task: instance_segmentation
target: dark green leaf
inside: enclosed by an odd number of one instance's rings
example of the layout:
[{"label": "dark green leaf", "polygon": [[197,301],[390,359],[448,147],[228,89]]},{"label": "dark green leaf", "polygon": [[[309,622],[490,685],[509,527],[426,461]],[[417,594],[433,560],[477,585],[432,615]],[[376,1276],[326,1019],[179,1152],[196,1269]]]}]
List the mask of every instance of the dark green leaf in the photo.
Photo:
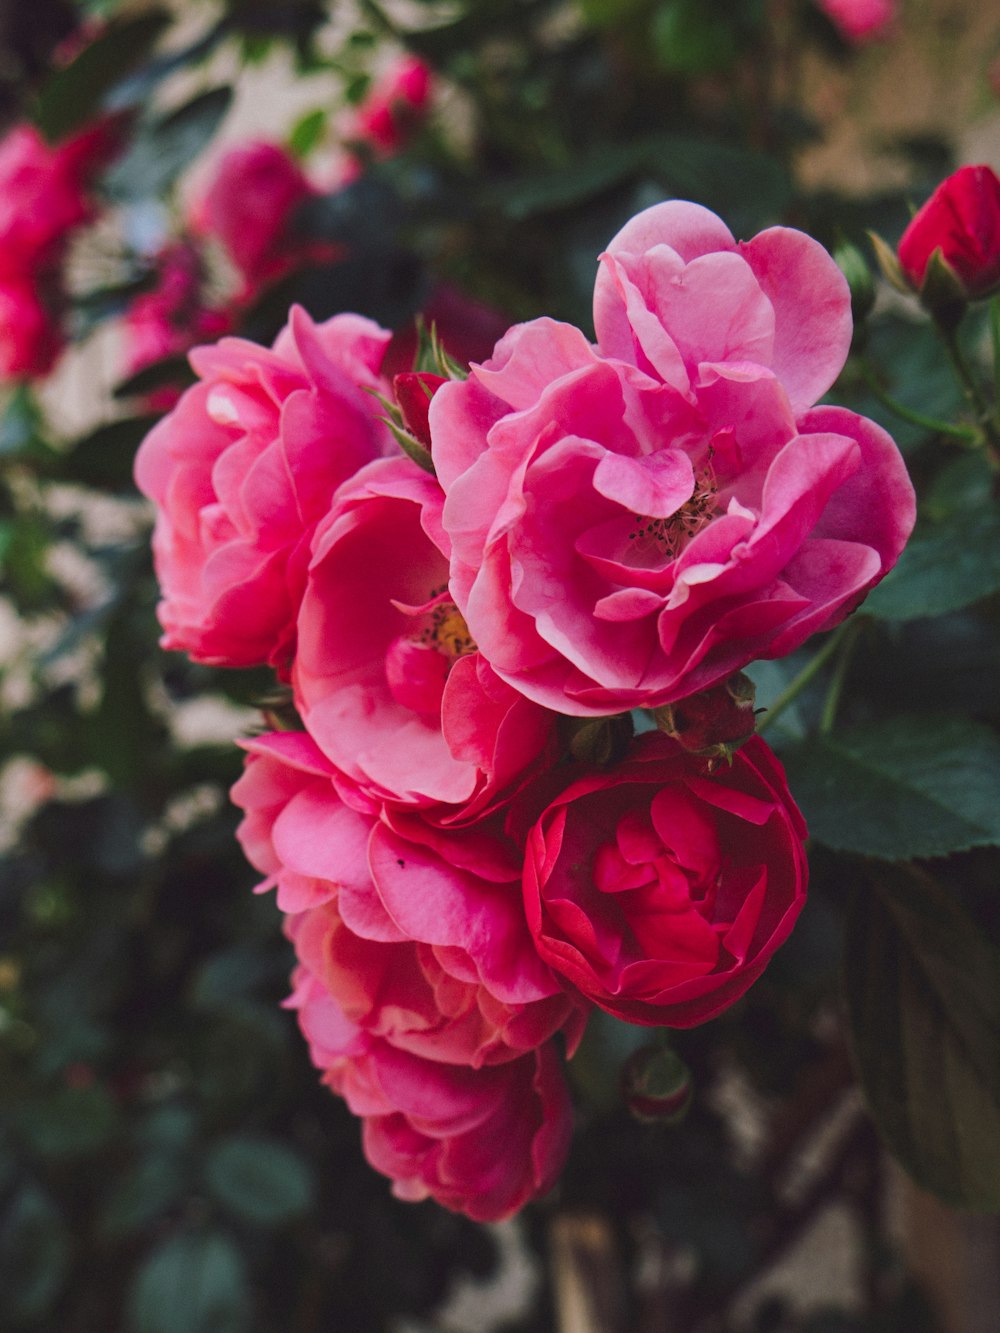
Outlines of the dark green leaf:
[{"label": "dark green leaf", "polygon": [[25,1106],[21,1126],[22,1135],[40,1156],[57,1159],[75,1157],[94,1152],[106,1144],[116,1132],[119,1124],[117,1109],[108,1092],[97,1083],[88,1087],[60,1089]]},{"label": "dark green leaf", "polygon": [[75,443],[71,452],[58,460],[59,470],[76,483],[102,490],[126,491],[134,490],[133,470],[136,451],[147,433],[161,419],[156,413],[141,416],[126,418],[101,426]]},{"label": "dark green leaf", "polygon": [[0,1310],[6,1313],[5,1327],[35,1324],[49,1309],[58,1295],[66,1274],[69,1255],[69,1239],[66,1227],[53,1203],[35,1185],[27,1185],[8,1209],[0,1230]]},{"label": "dark green leaf", "polygon": [[142,130],[126,153],[107,174],[105,181],[107,189],[118,201],[131,202],[161,196],[170,190],[176,180],[213,137],[228,109],[232,99],[232,89],[224,86],[209,90]]},{"label": "dark green leaf", "polygon": [[151,49],[171,21],[171,16],[162,10],[153,10],[130,20],[112,20],[103,34],[83,49],[72,62],[52,75],[44,85],[35,108],[34,118],[49,141],[57,141],[86,123],[97,113],[109,91],[140,62]]},{"label": "dark green leaf", "polygon": [[940,856],[979,846],[1000,845],[1000,741],[990,729],[966,719],[914,715],[810,740],[782,752],[791,788],[803,810],[813,837],[831,848],[893,860]]},{"label": "dark green leaf", "polygon": [[251,1305],[248,1277],[244,1260],[233,1240],[223,1232],[207,1231],[181,1234],[169,1238],[154,1251],[139,1272],[129,1302],[129,1333],[242,1333],[250,1327]]},{"label": "dark green leaf", "polygon": [[[962,410],[963,397],[938,339],[929,322],[921,324],[895,314],[868,321],[869,337],[866,353],[882,388],[910,409],[937,420],[954,421]],[[901,419],[883,405],[856,376],[857,372],[850,363],[830,395],[830,399],[875,420],[887,430],[905,452],[924,443],[931,435],[926,429]]]},{"label": "dark green leaf", "polygon": [[1000,1210],[1000,1000],[1000,951],[964,911],[955,897],[923,871],[885,867],[858,889],[849,918],[846,945],[847,999],[858,1066],[871,1111],[894,1152],[919,1183],[954,1205]]},{"label": "dark green leaf", "polygon": [[41,413],[28,385],[19,385],[11,392],[0,420],[0,456],[18,454],[30,447],[38,441]]},{"label": "dark green leaf", "polygon": [[176,1203],[184,1191],[187,1184],[182,1164],[173,1155],[157,1154],[143,1159],[131,1170],[117,1179],[107,1198],[101,1213],[100,1234],[109,1239],[125,1238],[145,1228]]},{"label": "dark green leaf", "polygon": [[1000,590],[1000,512],[993,506],[977,511],[956,513],[936,525],[926,527],[908,543],[896,567],[868,598],[865,610],[887,620],[904,621],[956,611]]},{"label": "dark green leaf", "polygon": [[169,357],[146,366],[116,385],[112,392],[113,398],[120,399],[136,396],[142,396],[165,386],[183,389],[195,382],[196,377],[185,355]]},{"label": "dark green leaf", "polygon": [[579,204],[628,179],[640,176],[651,177],[676,197],[695,198],[721,211],[736,226],[735,214],[745,205],[741,195],[752,185],[755,207],[762,212],[778,213],[790,193],[787,175],[777,162],[765,155],[681,134],[660,134],[632,142],[605,147],[567,168],[507,183],[497,190],[491,202],[516,221]]},{"label": "dark green leaf", "polygon": [[309,1208],[313,1196],[312,1180],[302,1159],[278,1140],[244,1134],[226,1139],[215,1146],[206,1161],[205,1176],[209,1190],[220,1204],[240,1219],[265,1227],[282,1225],[300,1215]]}]

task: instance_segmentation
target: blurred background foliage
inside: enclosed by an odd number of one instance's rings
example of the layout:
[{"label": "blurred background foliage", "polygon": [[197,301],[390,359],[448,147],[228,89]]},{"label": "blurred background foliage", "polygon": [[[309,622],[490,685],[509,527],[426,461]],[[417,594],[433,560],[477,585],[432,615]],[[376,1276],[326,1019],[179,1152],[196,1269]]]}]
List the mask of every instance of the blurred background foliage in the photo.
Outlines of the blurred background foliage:
[{"label": "blurred background foliage", "polygon": [[[922,489],[918,556],[871,607],[841,702],[844,732],[816,737],[826,675],[771,730],[815,833],[811,903],[764,979],[728,1015],[672,1041],[694,1095],[680,1125],[637,1125],[622,1104],[618,1072],[646,1035],[598,1014],[571,1070],[580,1109],[575,1148],[558,1192],[511,1228],[481,1229],[432,1205],[399,1204],[361,1158],[356,1122],[318,1083],[284,999],[291,958],[272,901],[253,896],[225,793],[241,768],[232,740],[270,685],[259,673],[217,672],[158,650],[147,514],[130,480],[135,447],[157,414],[155,391],[184,383],[183,348],[126,376],[81,433],[65,432],[58,387],[9,386],[0,434],[0,1328],[58,1333],[294,1333],[503,1327],[508,1333],[553,1329],[581,1272],[602,1331],[752,1329],[760,1333],[918,1333],[943,1327],[915,1280],[886,1211],[886,1157],[856,1095],[846,1031],[882,1131],[919,1181],[956,1202],[998,1208],[996,1009],[998,788],[998,519],[984,462],[887,413],[878,392],[927,417],[953,419],[963,401],[930,330],[886,301],[861,333],[868,374],[852,359],[834,396],[893,429]],[[120,143],[97,185],[104,222],[78,247],[63,316],[82,352],[155,284],[157,249],[181,231],[183,175],[224,129],[235,82],[281,53],[298,76],[332,75],[340,92],[280,131],[304,163],[337,149],[345,109],[362,103],[387,50],[412,52],[432,68],[436,105],[391,156],[356,147],[357,171],[311,193],[294,214],[299,260],[229,312],[236,331],[267,342],[298,300],[318,319],[352,309],[404,331],[418,312],[458,303],[461,344],[481,357],[506,323],[544,313],[588,327],[596,254],[631,213],[664,197],[690,197],[718,211],[739,236],[783,220],[835,247],[876,227],[890,242],[952,163],[953,143],[925,135],[890,145],[895,167],[875,191],[837,191],[800,169],[824,132],[802,91],[816,67],[842,78],[860,56],[817,6],[756,0],[467,0],[341,5],[309,0],[195,0],[173,11],[106,0],[38,0],[1,11],[0,113],[8,125],[28,118],[55,142],[110,114]],[[832,1285],[807,1258],[796,1296],[765,1277],[832,1208],[849,1227]],[[772,702],[815,649],[755,671],[761,703]],[[934,1059],[914,1072],[895,1057],[904,1029],[934,1033]],[[971,1149],[947,1136],[970,1107],[985,1141]],[[497,1295],[514,1243],[522,1276],[517,1300]],[[464,1325],[455,1294],[471,1279],[487,1290]],[[935,1076],[947,1058],[968,1062],[962,1093]],[[844,956],[849,984],[846,1022],[839,989]],[[927,1121],[906,1119],[912,1094]],[[975,357],[983,330],[966,330]]]}]

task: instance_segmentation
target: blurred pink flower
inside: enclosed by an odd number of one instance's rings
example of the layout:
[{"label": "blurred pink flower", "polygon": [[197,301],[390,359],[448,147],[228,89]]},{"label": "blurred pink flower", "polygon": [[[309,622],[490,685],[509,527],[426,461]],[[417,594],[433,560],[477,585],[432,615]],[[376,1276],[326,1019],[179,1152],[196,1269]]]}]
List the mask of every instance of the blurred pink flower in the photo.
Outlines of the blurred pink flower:
[{"label": "blurred pink flower", "polygon": [[375,83],[364,100],[356,109],[345,131],[344,139],[364,141],[378,156],[389,156],[401,150],[427,113],[431,94],[432,78],[430,68],[417,57],[406,55],[394,62]]},{"label": "blurred pink flower", "polygon": [[896,17],[896,0],[816,0],[819,6],[839,29],[843,37],[850,43],[859,44],[875,39],[883,33]]},{"label": "blurred pink flower", "polygon": [[293,235],[290,224],[293,210],[315,192],[296,161],[282,146],[264,141],[253,141],[224,153],[207,188],[191,207],[190,222],[196,233],[217,237],[241,276],[248,296],[255,288],[282,275],[300,259],[308,246]]}]

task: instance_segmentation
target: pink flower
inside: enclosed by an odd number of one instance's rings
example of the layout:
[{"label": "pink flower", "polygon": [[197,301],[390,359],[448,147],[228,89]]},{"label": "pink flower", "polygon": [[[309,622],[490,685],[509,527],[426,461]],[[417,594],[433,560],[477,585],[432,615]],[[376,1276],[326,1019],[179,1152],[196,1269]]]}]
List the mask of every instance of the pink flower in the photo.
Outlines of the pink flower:
[{"label": "pink flower", "polygon": [[880,426],[841,408],[809,408],[833,383],[847,354],[851,333],[848,285],[819,244],[799,232],[776,227],[739,246],[716,215],[696,205],[673,201],[640,213],[615,237],[604,255],[595,290],[596,349],[574,328],[545,319],[514,327],[466,381],[442,385],[429,408],[433,456],[447,498],[442,519],[452,545],[450,591],[480,651],[499,676],[533,700],[562,713],[593,715],[668,703],[716,684],[755,658],[787,655],[814,632],[835,626],[894,565],[914,522],[914,494],[898,450]]},{"label": "pink flower", "polygon": [[637,739],[631,757],[616,768],[581,777],[552,801],[528,836],[524,873],[525,907],[540,956],[603,1010],[632,1023],[690,1027],[716,1015],[747,991],[790,932],[806,897],[807,863],[803,847],[806,827],[789,793],[782,768],[763,740],[754,736],[725,764],[706,777],[705,766],[663,735],[647,735]]},{"label": "pink flower", "polygon": [[275,886],[298,957],[356,1027],[397,1047],[429,1059],[477,1068],[513,1060],[565,1028],[571,1049],[582,1034],[586,1006],[570,996],[536,954],[524,917],[520,893],[520,856],[493,821],[474,830],[440,830],[414,814],[366,808],[304,733],[285,732],[251,741],[245,773],[233,789],[233,799],[246,813],[238,834],[250,861],[268,875],[260,889]]},{"label": "pink flower", "polygon": [[368,319],[342,314],[316,326],[302,308],[294,308],[272,351],[235,337],[192,351],[190,360],[201,381],[185,392],[172,412],[154,427],[139,449],[136,464],[137,485],[158,507],[152,550],[163,596],[158,611],[164,629],[163,646],[187,651],[194,659],[214,664],[240,666],[269,662],[284,670],[293,651],[294,628],[313,532],[338,484],[364,464],[393,447],[369,388],[386,391],[378,370],[389,335]]},{"label": "pink flower", "polygon": [[431,92],[431,71],[425,63],[415,56],[404,56],[394,63],[374,85],[363,102],[355,110],[352,122],[345,132],[345,138],[364,141],[380,156],[389,156],[400,151],[426,114]]},{"label": "pink flower", "polygon": [[480,1222],[508,1218],[531,1200],[549,1192],[565,1162],[571,1134],[571,1107],[556,1050],[551,1042],[507,1064],[479,1069],[436,1063],[400,1050],[352,1025],[325,990],[305,967],[299,971],[292,1001],[316,1065],[325,1071],[324,1080],[363,1121],[363,1147],[370,1164],[393,1180],[393,1194],[415,1202],[429,1197]]},{"label": "pink flower", "polygon": [[340,489],[330,512],[318,528],[298,625],[298,649],[293,672],[294,697],[306,727],[333,765],[377,799],[427,807],[443,803],[455,809],[441,817],[469,819],[543,753],[550,741],[552,718],[499,679],[477,651],[448,592],[447,548],[440,524],[442,497],[436,480],[403,457],[373,463]]},{"label": "pink flower", "polygon": [[896,12],[895,0],[817,0],[818,4],[840,31],[845,40],[854,44],[860,44],[877,38],[895,18]]},{"label": "pink flower", "polygon": [[211,183],[192,209],[192,224],[198,232],[217,237],[250,290],[283,274],[302,254],[304,246],[290,233],[290,219],[295,208],[315,192],[295,160],[279,145],[263,141],[254,141],[228,151],[220,160]]},{"label": "pink flower", "polygon": [[0,142],[0,275],[22,277],[59,258],[68,233],[89,218],[91,210],[83,188],[83,178],[90,159],[89,151],[80,153],[80,137],[57,147],[49,146],[34,127],[22,125],[10,131]]},{"label": "pink flower", "polygon": [[968,299],[985,297],[1000,286],[1000,180],[988,165],[971,165],[962,167],[941,183],[908,225],[899,243],[898,256],[907,279],[918,293],[922,287],[932,255],[937,251]]},{"label": "pink flower", "polygon": [[29,277],[0,276],[0,380],[43,377],[51,369],[63,346],[63,336],[57,316],[41,302],[36,285]]},{"label": "pink flower", "polygon": [[[232,321],[227,311],[206,306],[202,301],[203,269],[199,254],[192,244],[181,241],[167,246],[156,258],[157,286],[133,300],[125,316],[126,374],[131,375],[154,363],[185,352],[198,342],[219,337],[230,329]],[[168,409],[176,403],[179,393],[170,387],[158,389],[149,399],[150,407]]]}]

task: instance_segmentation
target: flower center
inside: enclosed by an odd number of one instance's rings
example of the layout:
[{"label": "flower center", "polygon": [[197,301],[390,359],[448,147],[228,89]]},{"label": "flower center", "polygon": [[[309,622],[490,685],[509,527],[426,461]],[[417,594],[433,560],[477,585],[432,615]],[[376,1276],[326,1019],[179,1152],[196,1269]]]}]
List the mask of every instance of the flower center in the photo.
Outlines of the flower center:
[{"label": "flower center", "polygon": [[452,661],[477,651],[463,616],[451,600],[442,600],[432,607],[429,614],[429,622],[420,633],[417,640],[420,644],[434,649]]},{"label": "flower center", "polygon": [[667,518],[654,518],[638,514],[634,516],[637,526],[629,535],[629,541],[634,542],[639,549],[657,548],[660,553],[672,559],[677,557],[698,532],[711,521],[717,510],[717,482],[710,458],[703,468],[696,473],[694,489],[690,499]]}]

